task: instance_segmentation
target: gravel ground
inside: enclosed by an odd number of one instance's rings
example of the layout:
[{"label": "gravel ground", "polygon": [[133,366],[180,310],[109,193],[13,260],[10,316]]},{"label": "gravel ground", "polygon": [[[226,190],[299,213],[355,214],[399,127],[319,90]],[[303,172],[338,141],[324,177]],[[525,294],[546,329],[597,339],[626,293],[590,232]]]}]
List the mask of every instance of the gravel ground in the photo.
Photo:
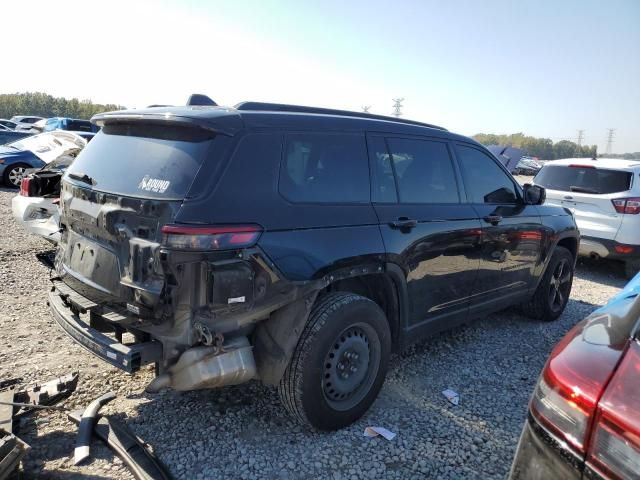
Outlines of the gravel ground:
[{"label": "gravel ground", "polygon": [[[167,392],[155,395],[146,394],[143,389],[153,375],[149,368],[132,378],[94,358],[68,339],[52,321],[45,302],[45,293],[49,290],[48,269],[35,258],[36,253],[52,249],[48,243],[23,231],[10,214],[10,200],[15,192],[0,188],[0,379],[21,377],[25,385],[80,370],[80,385],[65,405],[80,408],[111,388],[119,397],[102,411],[124,420],[131,429],[151,445],[176,478],[358,479],[363,478],[506,478],[526,412],[527,401],[550,349],[570,327],[615,294],[625,283],[619,264],[580,261],[569,306],[558,321],[548,324],[528,320],[515,311],[502,312],[421,343],[392,358],[389,373],[380,396],[365,417],[350,427],[335,433],[318,433],[302,428],[290,420],[280,406],[275,389],[254,383],[217,390],[185,393]],[[24,478],[132,478],[120,460],[98,441],[92,445],[93,459],[85,466],[73,467],[72,459],[76,428],[62,413],[40,412],[21,421],[20,436],[33,447],[23,463]],[[397,433],[395,440],[362,438],[367,425],[383,426]],[[461,395],[460,406],[450,405],[440,392],[451,387]]]}]

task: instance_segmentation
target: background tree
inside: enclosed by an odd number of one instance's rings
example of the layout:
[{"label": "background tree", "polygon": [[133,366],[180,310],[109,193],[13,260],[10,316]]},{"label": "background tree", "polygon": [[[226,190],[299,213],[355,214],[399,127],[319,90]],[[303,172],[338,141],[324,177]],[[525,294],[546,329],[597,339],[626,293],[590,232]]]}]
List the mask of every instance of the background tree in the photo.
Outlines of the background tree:
[{"label": "background tree", "polygon": [[27,93],[0,94],[0,118],[10,118],[15,115],[32,115],[41,116],[46,118],[58,116],[85,119],[89,119],[97,113],[125,109],[126,107],[114,104],[95,104],[87,99],[80,101],[75,97],[69,100],[63,97],[54,97],[45,93],[39,92],[25,92]]},{"label": "background tree", "polygon": [[474,135],[475,140],[484,145],[499,145],[510,146],[524,150],[528,155],[547,160],[563,158],[594,158],[597,154],[597,145],[582,146],[570,141],[564,140],[554,143],[551,139],[526,136],[521,132],[509,135],[503,134],[498,135],[494,134],[486,134],[482,133]]}]

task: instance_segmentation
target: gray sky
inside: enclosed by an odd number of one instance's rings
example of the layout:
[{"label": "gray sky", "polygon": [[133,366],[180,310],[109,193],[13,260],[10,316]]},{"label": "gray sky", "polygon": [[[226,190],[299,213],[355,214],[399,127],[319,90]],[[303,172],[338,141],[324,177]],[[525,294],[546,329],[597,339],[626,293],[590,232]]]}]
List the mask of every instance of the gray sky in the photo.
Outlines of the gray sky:
[{"label": "gray sky", "polygon": [[122,1],[97,2],[29,0],[3,3],[2,37],[13,41],[14,47],[3,49],[4,64],[0,92],[41,91],[56,95],[140,107],[155,103],[182,104],[191,92],[206,93],[222,104],[232,105],[245,99],[356,109],[369,104],[373,113],[391,114],[393,97],[405,97],[404,117],[435,123],[462,134],[523,132],[528,135],[575,140],[579,129],[585,129],[584,144],[597,144],[604,153],[608,128],[616,128],[614,152],[640,151],[640,0],[580,1],[525,0],[521,1],[333,1],[195,1],[170,2]]}]

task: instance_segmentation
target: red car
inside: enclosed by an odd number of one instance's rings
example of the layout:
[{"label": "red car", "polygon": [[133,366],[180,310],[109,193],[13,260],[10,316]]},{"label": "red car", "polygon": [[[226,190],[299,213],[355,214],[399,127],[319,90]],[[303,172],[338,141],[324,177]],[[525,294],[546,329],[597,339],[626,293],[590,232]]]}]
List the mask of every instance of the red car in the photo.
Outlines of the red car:
[{"label": "red car", "polygon": [[640,273],[626,287],[607,304],[576,325],[555,347],[546,364],[532,397],[527,418],[511,470],[511,479],[640,479]]}]

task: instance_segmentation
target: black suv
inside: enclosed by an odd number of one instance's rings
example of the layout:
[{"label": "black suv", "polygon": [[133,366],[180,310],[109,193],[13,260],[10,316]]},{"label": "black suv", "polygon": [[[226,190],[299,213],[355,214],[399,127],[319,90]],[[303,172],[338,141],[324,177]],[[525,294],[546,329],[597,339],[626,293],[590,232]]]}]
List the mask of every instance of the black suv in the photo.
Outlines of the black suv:
[{"label": "black suv", "polygon": [[109,363],[132,373],[145,364],[155,363],[157,375],[147,389],[193,390],[240,383],[253,379],[277,386],[285,408],[302,422],[320,429],[338,429],[358,419],[374,401],[383,383],[390,354],[421,338],[518,303],[533,317],[551,321],[561,315],[570,295],[579,235],[569,210],[543,205],[544,189],[532,185],[521,188],[495,157],[475,141],[433,125],[354,112],[251,102],[228,108],[213,106],[162,107],[100,114],[91,119],[102,129],[66,172],[61,191],[61,239],[49,301],[57,323],[79,343]]}]

